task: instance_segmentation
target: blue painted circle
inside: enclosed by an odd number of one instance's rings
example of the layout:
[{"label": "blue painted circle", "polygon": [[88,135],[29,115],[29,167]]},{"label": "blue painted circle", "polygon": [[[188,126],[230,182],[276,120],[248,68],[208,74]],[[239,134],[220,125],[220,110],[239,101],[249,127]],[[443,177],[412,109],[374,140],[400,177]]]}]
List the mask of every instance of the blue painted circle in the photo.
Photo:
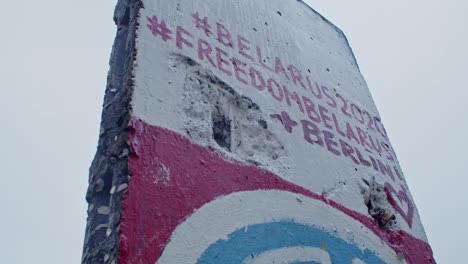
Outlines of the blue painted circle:
[{"label": "blue painted circle", "polygon": [[[229,235],[227,240],[219,240],[208,247],[198,260],[198,264],[240,264],[250,256],[257,256],[265,252],[290,247],[313,247],[320,248],[325,247],[333,264],[352,264],[353,259],[358,258],[367,263],[377,264],[386,263],[368,249],[362,250],[356,245],[348,242],[316,227],[301,224],[290,221],[282,221],[269,223],[253,225],[237,230]],[[312,261],[304,263],[316,263]]]}]

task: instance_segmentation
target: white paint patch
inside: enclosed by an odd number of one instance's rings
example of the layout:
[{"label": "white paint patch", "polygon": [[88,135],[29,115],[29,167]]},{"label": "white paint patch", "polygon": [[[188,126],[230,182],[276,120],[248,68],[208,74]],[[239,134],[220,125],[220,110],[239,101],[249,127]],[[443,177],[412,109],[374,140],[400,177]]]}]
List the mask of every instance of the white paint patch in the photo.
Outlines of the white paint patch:
[{"label": "white paint patch", "polygon": [[329,254],[325,251],[319,248],[307,247],[291,247],[275,250],[269,251],[262,254],[252,259],[244,260],[243,264],[286,264],[300,262],[309,262],[314,261],[323,264],[332,264]]}]

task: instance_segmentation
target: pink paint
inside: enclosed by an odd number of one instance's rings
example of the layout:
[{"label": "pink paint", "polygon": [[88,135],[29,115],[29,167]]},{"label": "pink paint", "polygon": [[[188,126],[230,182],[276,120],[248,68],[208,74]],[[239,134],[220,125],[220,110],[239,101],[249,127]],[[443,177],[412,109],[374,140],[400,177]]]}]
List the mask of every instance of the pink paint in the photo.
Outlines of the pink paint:
[{"label": "pink paint", "polygon": [[275,59],[275,73],[278,75],[280,75],[281,72],[288,81],[289,79],[289,77],[281,61],[277,56]]},{"label": "pink paint", "polygon": [[[280,85],[277,81],[272,78],[269,78],[267,81],[267,89],[269,93],[276,101],[281,102],[283,101],[284,95],[283,91]],[[275,89],[277,92],[279,93],[275,93]],[[273,88],[276,87],[276,89]]]},{"label": "pink paint", "polygon": [[382,151],[382,146],[380,142],[379,142],[377,138],[374,139],[371,135],[368,135],[371,146],[373,150],[380,154]]},{"label": "pink paint", "polygon": [[200,17],[199,12],[197,12],[192,14],[193,20],[196,28],[202,30],[205,34],[208,38],[209,37],[213,34],[211,31],[211,27],[209,24],[208,19],[206,16],[202,18]]},{"label": "pink paint", "polygon": [[[396,251],[402,253],[410,264],[435,263],[429,245],[425,242],[415,238],[403,231],[389,231],[383,230],[369,217],[355,212],[332,200],[328,200],[322,196],[287,181],[274,174],[251,165],[229,160],[217,154],[214,150],[193,144],[187,138],[165,129],[149,125],[140,120],[132,118],[129,128],[129,139],[131,146],[132,154],[129,158],[129,168],[131,176],[129,186],[124,197],[121,223],[119,263],[155,263],[162,253],[169,239],[176,227],[180,224],[196,210],[218,197],[236,192],[262,189],[267,190],[281,190],[300,194],[323,202],[343,212],[364,225],[371,230]],[[162,184],[153,181],[162,165],[170,171],[169,179]]]},{"label": "pink paint", "polygon": [[245,69],[246,65],[247,64],[241,61],[236,58],[233,58],[232,61],[234,68],[234,72],[236,77],[238,81],[247,85],[249,84],[246,78],[243,77],[247,77],[247,73]]},{"label": "pink paint", "polygon": [[[365,109],[363,112],[363,114],[365,117],[364,119],[368,118],[367,119],[367,127],[373,131],[377,130],[375,129],[376,125],[375,122],[376,118],[371,116]],[[366,123],[366,120],[365,121]]]},{"label": "pink paint", "polygon": [[287,86],[283,86],[283,89],[287,105],[291,108],[292,104],[291,100],[295,101],[299,109],[302,113],[304,113],[304,109],[301,101],[298,95],[295,91],[291,92],[285,87]]},{"label": "pink paint", "polygon": [[323,136],[326,148],[327,148],[327,150],[337,156],[341,156],[341,152],[336,148],[338,145],[338,143],[334,140],[334,136],[335,137],[333,133],[327,131],[323,131]]},{"label": "pink paint", "polygon": [[[322,98],[322,91],[317,82],[314,82],[315,85],[313,85],[311,81],[309,76],[306,76],[306,78],[310,93],[315,96],[318,100],[321,100]],[[314,86],[316,89],[316,91],[314,91]]]},{"label": "pink paint", "polygon": [[265,90],[266,86],[265,80],[264,79],[261,73],[255,69],[256,68],[251,67],[249,73],[250,71],[251,81],[251,85],[256,89],[259,91],[261,91]]},{"label": "pink paint", "polygon": [[280,121],[283,125],[288,133],[292,133],[294,127],[297,126],[297,122],[296,122],[290,118],[289,114],[283,111],[281,114],[275,114],[270,116]]},{"label": "pink paint", "polygon": [[358,144],[360,144],[360,142],[354,131],[352,126],[347,122],[346,123],[346,136],[348,139],[349,140],[354,139],[354,141]]},{"label": "pink paint", "polygon": [[322,121],[323,121],[324,126],[329,129],[333,129],[333,125],[329,122],[332,121],[332,120],[328,114],[329,113],[328,109],[320,105],[319,104],[318,110],[319,108],[319,113]]},{"label": "pink paint", "polygon": [[[357,161],[359,160],[353,155],[355,150],[348,144],[344,141],[340,139],[339,141],[341,146],[341,151],[345,157],[349,157],[355,164],[360,165],[360,162],[362,162],[362,160]],[[357,150],[356,152],[358,153]],[[358,156],[359,158],[359,155]]]},{"label": "pink paint", "polygon": [[306,113],[310,120],[314,121],[316,123],[320,123],[321,121],[320,115],[317,112],[314,102],[307,97],[306,96],[302,96],[302,97],[304,104]]},{"label": "pink paint", "polygon": [[216,48],[216,57],[218,68],[220,71],[229,76],[232,76],[232,72],[231,72],[224,67],[226,66],[230,66],[228,54],[223,50],[217,47]]},{"label": "pink paint", "polygon": [[351,104],[351,111],[355,119],[359,121],[361,124],[365,124],[364,116],[363,115],[362,111],[356,104],[352,103]]},{"label": "pink paint", "polygon": [[338,119],[334,113],[331,114],[334,124],[334,127],[336,132],[344,138],[346,138],[346,135],[340,127],[338,120]]},{"label": "pink paint", "polygon": [[217,38],[218,42],[222,44],[227,47],[231,48],[235,47],[233,45],[233,42],[231,34],[228,30],[223,24],[219,23],[217,23]]},{"label": "pink paint", "polygon": [[164,42],[166,42],[172,38],[171,36],[172,32],[167,26],[165,21],[164,20],[158,21],[158,17],[154,16],[152,17],[147,17],[147,21],[148,21],[147,27],[149,28],[153,35],[157,37],[158,36],[162,38]]},{"label": "pink paint", "polygon": [[251,49],[249,45],[250,45],[250,42],[246,39],[240,35],[238,35],[238,44],[239,54],[240,54],[246,58],[254,62],[254,58],[249,54],[248,53]]},{"label": "pink paint", "polygon": [[321,132],[317,125],[307,120],[302,120],[301,123],[302,123],[303,131],[303,137],[305,141],[313,145],[317,144],[320,146],[324,147],[324,143],[322,137],[320,136]]},{"label": "pink paint", "polygon": [[293,65],[289,65],[288,68],[288,69],[290,72],[291,78],[294,84],[294,85],[298,86],[299,83],[303,89],[307,89],[306,88],[303,82],[303,78],[302,74],[298,68]]},{"label": "pink paint", "polygon": [[339,109],[340,107],[342,113],[346,116],[351,118],[352,117],[350,113],[349,113],[347,109],[348,109],[348,101],[342,96],[338,93],[335,94],[335,95],[341,102],[341,108],[339,105]]},{"label": "pink paint", "polygon": [[324,96],[329,100],[326,102],[330,107],[334,108],[338,107],[337,106],[336,100],[333,97],[329,92],[329,88],[325,86],[321,86],[322,91]]},{"label": "pink paint", "polygon": [[382,161],[378,160],[377,163],[379,167],[380,171],[383,175],[388,176],[394,181],[396,181],[395,180],[392,169],[389,165],[384,164]]},{"label": "pink paint", "polygon": [[190,48],[193,48],[193,44],[187,40],[184,36],[185,35],[190,37],[193,38],[193,35],[182,27],[178,26],[176,32],[176,45],[179,49],[183,49],[183,44],[184,44]]},{"label": "pink paint", "polygon": [[395,161],[396,154],[394,152],[392,148],[388,143],[384,142],[383,141],[381,145],[387,154],[388,154],[387,157],[390,161]]},{"label": "pink paint", "polygon": [[[383,176],[387,176],[395,182],[394,171],[398,175],[399,179],[403,179],[398,170],[398,166],[391,166],[378,159],[369,156],[367,160],[358,148],[354,148],[344,140],[340,139],[338,140],[341,146],[341,153],[334,146],[339,145],[337,141],[332,139],[336,136],[330,131],[325,129],[323,130],[313,123],[312,123],[307,120],[301,120],[303,127],[303,136],[306,142],[324,147],[330,152],[337,156],[343,155],[344,157],[348,157],[356,164],[374,168],[375,171],[380,173]],[[312,120],[319,124],[323,120],[325,127],[329,129],[333,129],[332,124],[325,123],[331,119],[324,114],[328,111],[325,107],[319,105],[319,112],[320,114],[316,120]],[[344,132],[340,130],[336,116],[332,113],[333,120],[336,126],[334,129],[344,138],[346,138]],[[289,114],[283,111],[281,115],[277,114],[271,116],[280,120],[284,124],[280,116],[287,114],[288,120],[292,120]],[[303,97],[306,110],[310,115],[310,110],[309,99]],[[348,122],[347,125],[348,129],[347,133],[354,134]],[[287,126],[284,127],[288,133],[292,133],[292,128]],[[357,143],[360,143],[357,138],[354,137]],[[352,154],[356,153],[357,157]]]},{"label": "pink paint", "polygon": [[257,57],[258,61],[263,67],[265,69],[272,72],[274,71],[271,67],[266,64],[266,60],[263,58],[261,48],[257,46],[256,45]]},{"label": "pink paint", "polygon": [[[403,218],[408,224],[411,228],[412,224],[414,215],[414,206],[407,194],[403,185],[401,185],[401,190],[397,191],[393,188],[391,184],[387,183],[385,185],[385,190],[389,202],[392,206]],[[405,212],[400,205],[401,204],[405,203],[407,207],[407,211]],[[399,202],[398,204],[397,200],[394,198],[398,198]]]},{"label": "pink paint", "polygon": [[[250,41],[237,34],[237,51],[242,57],[247,58],[247,62],[230,55],[227,50],[216,47],[203,38],[198,38],[196,48],[191,39],[195,38],[193,33],[179,25],[176,31],[176,46],[180,49],[189,48],[196,49],[198,60],[203,61],[208,61],[210,65],[219,70],[228,77],[235,77],[236,81],[253,87],[260,91],[267,89],[268,93],[279,103],[285,102],[290,108],[294,100],[302,113],[317,123],[322,122],[327,129],[333,130],[344,138],[344,131],[340,127],[340,122],[345,122],[347,140],[359,138],[357,142],[367,150],[376,151],[376,155],[381,153],[383,144],[377,144],[378,138],[368,134],[364,134],[365,129],[358,126],[350,127],[348,121],[342,121],[337,117],[334,109],[339,109],[348,118],[357,119],[361,122],[364,115],[369,118],[367,127],[374,125],[375,118],[371,118],[367,111],[363,111],[354,104],[349,104],[348,100],[339,94],[332,94],[329,88],[325,86],[320,86],[316,81],[313,85],[308,75],[304,77],[299,69],[293,65],[288,65],[288,71],[285,70],[282,61],[276,56],[274,70],[266,64],[260,47],[256,46],[256,55],[261,66],[268,71],[274,71],[277,75],[290,79],[287,73],[291,74],[292,83],[296,86],[305,88],[304,81],[307,81],[309,89],[290,92],[288,88],[273,78],[269,78],[266,82],[262,72],[258,70],[253,66],[249,66],[253,58],[249,53],[251,50]],[[217,41],[225,46],[234,48],[231,34],[225,26],[217,23]],[[195,28],[202,29],[210,25],[205,25],[204,18],[200,18],[200,21],[196,22],[194,17]],[[390,161],[394,161],[390,147],[383,146],[383,150],[390,154],[386,156]],[[314,107],[318,107],[319,119],[314,119]],[[302,93],[311,93],[315,101],[299,93]],[[246,75],[249,67],[250,82]],[[351,115],[350,110],[354,110],[355,116]],[[368,132],[376,131],[375,128]]]},{"label": "pink paint", "polygon": [[199,39],[198,42],[198,57],[202,62],[206,58],[213,67],[216,67],[216,65],[211,57],[212,49],[211,45],[206,41],[202,39]]}]

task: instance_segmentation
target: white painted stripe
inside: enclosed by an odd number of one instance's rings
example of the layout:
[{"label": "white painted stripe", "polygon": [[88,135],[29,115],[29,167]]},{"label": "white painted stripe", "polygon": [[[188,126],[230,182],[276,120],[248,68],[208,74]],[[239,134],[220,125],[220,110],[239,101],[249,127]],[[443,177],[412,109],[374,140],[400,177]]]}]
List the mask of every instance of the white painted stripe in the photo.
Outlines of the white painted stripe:
[{"label": "white painted stripe", "polygon": [[157,264],[167,264],[176,263],[195,264],[199,258],[208,247],[221,239],[227,240],[230,233],[242,228],[247,228],[252,225],[294,219],[296,223],[318,227],[344,240],[357,245],[362,249],[366,248],[376,253],[379,258],[389,263],[405,263],[398,260],[395,252],[378,237],[359,222],[353,219],[342,212],[320,201],[305,196],[278,190],[263,190],[259,191],[240,192],[221,197],[207,204],[198,210],[184,222],[177,227],[172,236]]},{"label": "white painted stripe", "polygon": [[309,247],[289,247],[276,250],[268,251],[258,256],[243,261],[243,264],[269,264],[273,263],[278,264],[287,264],[296,262],[300,262],[313,261],[323,264],[332,264],[329,254],[325,251],[319,248]]}]

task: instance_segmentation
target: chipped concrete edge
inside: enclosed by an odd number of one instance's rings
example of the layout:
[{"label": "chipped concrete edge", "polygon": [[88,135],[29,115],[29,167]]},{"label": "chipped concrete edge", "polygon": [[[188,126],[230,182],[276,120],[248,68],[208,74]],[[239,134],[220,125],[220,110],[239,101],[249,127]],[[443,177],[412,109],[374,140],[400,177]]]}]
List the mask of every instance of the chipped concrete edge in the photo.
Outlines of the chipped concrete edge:
[{"label": "chipped concrete edge", "polygon": [[312,7],[308,4],[301,0],[294,0],[303,4],[314,13],[318,15],[322,20],[333,28],[337,33],[343,37],[346,43],[347,47],[348,47],[353,58],[355,64],[359,71],[360,71],[360,68],[356,58],[349,42],[348,39],[342,30],[326,18],[317,11]]},{"label": "chipped concrete edge", "polygon": [[139,0],[118,0],[114,15],[114,21],[117,27],[117,31],[110,60],[110,69],[108,74],[102,113],[101,127],[96,154],[90,168],[89,185],[86,196],[88,204],[88,214],[82,259],[82,263],[117,263],[119,253],[120,233],[120,216],[122,202],[129,179],[128,158],[130,149],[128,145],[128,127],[130,116],[130,103],[134,85],[133,74],[134,61],[136,57],[136,51],[135,44],[138,25],[138,14],[143,2]]}]

